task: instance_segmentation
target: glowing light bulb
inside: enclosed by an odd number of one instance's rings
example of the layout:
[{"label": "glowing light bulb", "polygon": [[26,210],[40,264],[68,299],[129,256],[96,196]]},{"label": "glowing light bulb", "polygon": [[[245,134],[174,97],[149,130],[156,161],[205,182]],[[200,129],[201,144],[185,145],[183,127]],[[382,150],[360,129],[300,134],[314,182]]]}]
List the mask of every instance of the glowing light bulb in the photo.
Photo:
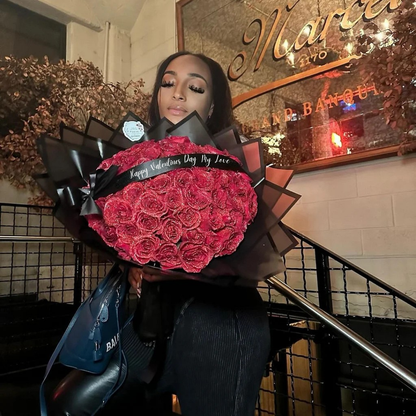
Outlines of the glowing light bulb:
[{"label": "glowing light bulb", "polygon": [[286,52],[288,49],[289,44],[287,40],[288,39],[286,39],[283,44],[284,45],[282,45]]},{"label": "glowing light bulb", "polygon": [[345,48],[349,54],[351,54],[353,50],[353,45],[354,47],[353,43],[347,43],[345,47]]},{"label": "glowing light bulb", "polygon": [[379,34],[378,32],[375,36],[379,42],[382,42],[384,38],[384,35],[381,31]]},{"label": "glowing light bulb", "polygon": [[331,140],[334,146],[340,148],[343,146],[341,138],[337,133],[333,132],[331,136]]},{"label": "glowing light bulb", "polygon": [[386,18],[382,24],[385,30],[389,29],[389,22]]},{"label": "glowing light bulb", "polygon": [[289,61],[292,66],[294,66],[295,58],[295,57],[293,53],[289,53],[287,56]]}]

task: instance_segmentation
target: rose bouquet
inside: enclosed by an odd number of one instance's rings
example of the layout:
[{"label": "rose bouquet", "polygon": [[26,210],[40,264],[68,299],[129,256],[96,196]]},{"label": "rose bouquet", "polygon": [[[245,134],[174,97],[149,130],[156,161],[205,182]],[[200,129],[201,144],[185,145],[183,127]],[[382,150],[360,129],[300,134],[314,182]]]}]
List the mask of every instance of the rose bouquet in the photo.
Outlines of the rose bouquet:
[{"label": "rose bouquet", "polygon": [[[226,276],[241,279],[262,280],[282,270],[281,256],[297,243],[280,220],[300,197],[285,188],[293,172],[264,166],[260,139],[241,144],[237,132],[231,127],[212,138],[196,112],[175,126],[165,119],[151,129],[130,112],[115,131],[96,119],[91,119],[84,133],[63,127],[60,140],[44,136],[40,138],[38,148],[49,173],[38,178],[38,182],[56,201],[55,214],[75,237],[120,260],[140,265],[146,265],[168,274],[186,273],[194,278],[212,281]],[[51,157],[59,150],[62,156],[59,161]]]}]

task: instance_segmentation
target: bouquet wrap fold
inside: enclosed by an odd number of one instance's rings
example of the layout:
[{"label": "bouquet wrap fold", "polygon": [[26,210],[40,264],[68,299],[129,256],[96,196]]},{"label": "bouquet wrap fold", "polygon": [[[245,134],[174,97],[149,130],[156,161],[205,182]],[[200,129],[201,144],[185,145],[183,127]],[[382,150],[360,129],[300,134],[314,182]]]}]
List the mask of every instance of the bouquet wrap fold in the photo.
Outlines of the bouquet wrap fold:
[{"label": "bouquet wrap fold", "polygon": [[282,256],[298,243],[281,220],[301,196],[286,189],[294,171],[264,166],[261,139],[241,143],[236,128],[230,127],[212,137],[198,114],[194,112],[175,126],[164,118],[155,126],[150,127],[131,112],[127,114],[115,130],[94,118],[90,118],[84,133],[61,125],[60,139],[44,135],[38,139],[38,149],[48,173],[36,176],[39,186],[55,201],[54,214],[75,237],[114,260],[144,266],[150,273],[176,277],[185,277],[225,285],[238,282],[242,284],[264,280],[284,270]]}]

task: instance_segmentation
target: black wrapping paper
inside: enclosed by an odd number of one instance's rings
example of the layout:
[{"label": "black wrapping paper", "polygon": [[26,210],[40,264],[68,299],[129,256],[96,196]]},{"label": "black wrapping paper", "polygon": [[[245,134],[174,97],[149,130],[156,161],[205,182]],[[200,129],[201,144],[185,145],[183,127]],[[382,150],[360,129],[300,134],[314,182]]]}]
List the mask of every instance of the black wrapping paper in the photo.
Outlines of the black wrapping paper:
[{"label": "black wrapping paper", "polygon": [[[265,167],[262,155],[262,144],[260,139],[241,143],[235,127],[228,128],[212,137],[198,114],[195,111],[175,126],[166,119],[162,119],[157,125],[150,127],[133,113],[128,113],[115,130],[94,118],[89,121],[85,132],[81,132],[62,126],[60,140],[43,135],[38,141],[38,149],[48,172],[36,178],[39,184],[56,203],[54,213],[73,236],[116,261],[124,262],[113,248],[108,247],[97,233],[91,229],[82,214],[101,195],[96,189],[105,190],[117,177],[109,178],[111,172],[96,171],[99,164],[105,159],[142,141],[151,140],[160,140],[170,136],[188,136],[191,141],[199,145],[210,145],[229,152],[239,158],[246,173],[250,176],[258,198],[258,212],[254,222],[247,227],[244,239],[233,254],[215,258],[199,273],[187,273],[182,270],[162,270],[156,263],[148,264],[143,268],[153,274],[189,278],[222,285],[262,281],[283,271],[284,267],[281,256],[296,245],[296,240],[280,221],[301,196],[285,189],[293,173],[289,170]],[[130,133],[135,141],[125,136]],[[142,137],[140,131],[141,127],[144,131]]]}]

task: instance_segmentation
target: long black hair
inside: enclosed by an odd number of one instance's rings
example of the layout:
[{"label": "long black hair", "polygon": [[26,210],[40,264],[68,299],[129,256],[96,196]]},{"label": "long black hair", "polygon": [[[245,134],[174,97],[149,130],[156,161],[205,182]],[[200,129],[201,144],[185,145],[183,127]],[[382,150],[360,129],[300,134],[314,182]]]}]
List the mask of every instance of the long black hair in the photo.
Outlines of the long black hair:
[{"label": "long black hair", "polygon": [[178,57],[186,55],[195,56],[204,62],[208,67],[211,74],[213,89],[213,111],[210,118],[206,122],[207,127],[212,134],[216,133],[231,125],[234,121],[232,109],[231,93],[227,78],[221,66],[214,60],[202,54],[196,54],[185,51],[181,51],[171,55],[161,62],[158,68],[148,115],[149,121],[151,125],[157,123],[160,119],[158,101],[158,95],[164,73],[171,62]]}]

